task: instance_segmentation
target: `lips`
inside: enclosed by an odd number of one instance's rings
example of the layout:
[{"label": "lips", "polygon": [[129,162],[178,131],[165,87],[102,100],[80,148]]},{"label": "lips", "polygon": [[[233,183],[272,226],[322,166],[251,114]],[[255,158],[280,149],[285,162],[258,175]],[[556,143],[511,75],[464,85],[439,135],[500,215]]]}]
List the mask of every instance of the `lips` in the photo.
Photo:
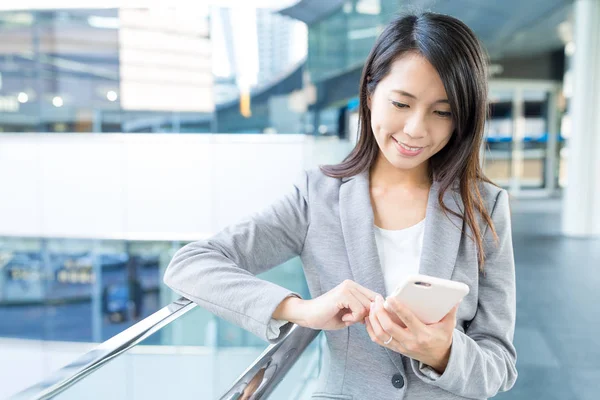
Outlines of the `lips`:
[{"label": "lips", "polygon": [[395,146],[399,154],[405,157],[413,157],[418,155],[422,153],[424,149],[424,147],[412,147],[405,145],[405,144],[398,141],[394,138],[392,137],[395,143]]},{"label": "lips", "polygon": [[424,147],[410,146],[397,140],[396,138],[392,137],[392,139],[402,147],[407,150],[412,152],[416,152],[422,149]]}]

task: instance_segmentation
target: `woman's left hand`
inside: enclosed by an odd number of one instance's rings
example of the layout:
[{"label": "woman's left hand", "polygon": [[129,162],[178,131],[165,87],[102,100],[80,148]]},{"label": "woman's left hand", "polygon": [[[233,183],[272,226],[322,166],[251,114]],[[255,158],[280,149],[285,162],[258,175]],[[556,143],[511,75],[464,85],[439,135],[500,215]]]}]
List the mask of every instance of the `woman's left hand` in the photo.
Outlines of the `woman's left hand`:
[{"label": "woman's left hand", "polygon": [[[459,303],[438,323],[427,325],[420,321],[409,309],[405,307],[394,297],[388,297],[385,308],[383,299],[379,294],[371,307],[370,313],[365,319],[367,331],[373,342],[428,365],[442,375],[445,370],[449,359],[453,332],[456,325],[456,315]],[[403,327],[392,320],[394,314],[407,326]]]}]

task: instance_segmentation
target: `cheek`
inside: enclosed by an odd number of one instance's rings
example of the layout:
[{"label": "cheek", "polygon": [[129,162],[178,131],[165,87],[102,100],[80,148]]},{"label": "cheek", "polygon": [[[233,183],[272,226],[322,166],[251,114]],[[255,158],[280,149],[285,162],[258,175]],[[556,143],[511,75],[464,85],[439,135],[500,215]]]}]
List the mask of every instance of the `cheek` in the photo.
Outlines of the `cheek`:
[{"label": "cheek", "polygon": [[453,124],[449,125],[451,126],[446,125],[441,127],[436,131],[438,132],[434,140],[435,146],[438,150],[444,147],[450,140],[453,134],[454,130]]},{"label": "cheek", "polygon": [[388,136],[395,133],[400,131],[402,128],[402,122],[398,115],[382,108],[374,109],[371,115],[371,126],[376,137],[383,139]]},{"label": "cheek", "polygon": [[445,146],[450,140],[452,136],[453,132],[451,131],[444,136],[440,142],[442,146]]}]

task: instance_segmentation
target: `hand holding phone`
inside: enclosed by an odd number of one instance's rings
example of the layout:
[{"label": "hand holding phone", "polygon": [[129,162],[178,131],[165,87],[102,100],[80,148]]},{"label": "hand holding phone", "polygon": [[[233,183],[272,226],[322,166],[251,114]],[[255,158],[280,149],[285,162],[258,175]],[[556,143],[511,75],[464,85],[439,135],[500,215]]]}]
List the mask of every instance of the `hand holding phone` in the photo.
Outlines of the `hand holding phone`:
[{"label": "hand holding phone", "polygon": [[469,293],[469,287],[464,283],[423,275],[417,274],[410,276],[398,285],[392,296],[396,297],[400,302],[412,311],[419,320],[426,324],[431,324],[439,322],[451,309]]}]

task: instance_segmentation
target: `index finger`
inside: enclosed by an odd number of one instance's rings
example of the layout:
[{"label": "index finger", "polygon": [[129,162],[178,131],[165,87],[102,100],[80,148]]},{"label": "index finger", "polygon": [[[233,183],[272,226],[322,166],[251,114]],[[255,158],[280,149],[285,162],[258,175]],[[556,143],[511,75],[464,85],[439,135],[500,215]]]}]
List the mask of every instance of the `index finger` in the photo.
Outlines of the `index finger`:
[{"label": "index finger", "polygon": [[416,334],[425,330],[427,326],[417,318],[412,311],[403,305],[394,297],[388,297],[384,306],[387,310],[395,313],[404,323],[411,332]]},{"label": "index finger", "polygon": [[355,282],[356,286],[355,287],[359,292],[366,296],[369,300],[374,302],[377,295],[377,293]]}]

